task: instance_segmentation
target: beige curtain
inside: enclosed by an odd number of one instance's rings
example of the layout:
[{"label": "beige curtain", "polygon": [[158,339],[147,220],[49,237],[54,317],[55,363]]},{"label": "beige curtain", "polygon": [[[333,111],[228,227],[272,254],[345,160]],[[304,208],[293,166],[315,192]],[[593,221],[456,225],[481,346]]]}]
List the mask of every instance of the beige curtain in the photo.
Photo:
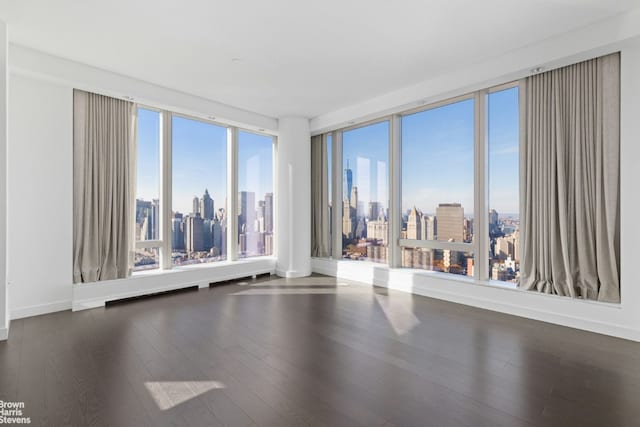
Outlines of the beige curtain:
[{"label": "beige curtain", "polygon": [[311,249],[311,255],[314,257],[326,257],[330,256],[330,227],[328,195],[328,169],[326,139],[321,135],[311,137],[311,174],[312,180],[311,203],[312,214],[311,223],[312,230]]},{"label": "beige curtain", "polygon": [[135,153],[136,109],[133,103],[86,92],[74,90],[74,134],[73,138],[74,152],[74,258],[73,275],[74,283],[123,278],[130,275],[133,262],[134,245],[135,173]]},{"label": "beige curtain", "polygon": [[522,286],[526,289],[547,293],[616,303],[620,301],[619,265],[620,261],[619,237],[620,229],[619,191],[620,99],[620,62],[619,53],[606,56],[530,77],[526,81],[526,90],[525,207]]}]

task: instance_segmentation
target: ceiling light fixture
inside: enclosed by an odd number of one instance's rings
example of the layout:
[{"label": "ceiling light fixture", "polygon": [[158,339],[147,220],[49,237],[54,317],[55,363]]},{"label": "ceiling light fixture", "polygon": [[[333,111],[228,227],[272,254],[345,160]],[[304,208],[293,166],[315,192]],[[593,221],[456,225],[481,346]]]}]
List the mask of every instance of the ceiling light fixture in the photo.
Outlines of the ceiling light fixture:
[{"label": "ceiling light fixture", "polygon": [[532,74],[536,74],[540,73],[544,71],[544,67],[543,67],[539,66],[541,67],[536,67],[531,69],[530,72]]},{"label": "ceiling light fixture", "polygon": [[134,98],[130,96],[126,96],[126,95],[122,97],[126,100],[133,101],[134,99]]}]

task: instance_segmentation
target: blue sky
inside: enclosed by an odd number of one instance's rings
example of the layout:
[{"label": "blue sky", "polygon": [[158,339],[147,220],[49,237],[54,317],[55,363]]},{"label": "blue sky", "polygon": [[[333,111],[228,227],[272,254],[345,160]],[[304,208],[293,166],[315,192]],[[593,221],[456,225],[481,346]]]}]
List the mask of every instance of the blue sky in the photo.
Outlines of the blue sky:
[{"label": "blue sky", "polygon": [[[474,188],[474,157],[474,100],[467,100],[402,117],[402,209],[404,213],[414,205],[426,213],[434,213],[438,203],[457,202],[462,204],[467,215],[473,215]],[[489,175],[489,206],[501,213],[518,213],[518,94],[515,88],[491,94],[488,99]],[[348,158],[353,174],[354,186],[358,186],[360,199],[367,203],[371,200],[380,201],[387,207],[388,169],[388,144],[389,122],[383,122],[345,132],[343,136],[344,167]],[[382,178],[380,172],[385,172]]]},{"label": "blue sky", "polygon": [[[449,202],[462,202],[466,214],[473,215],[473,100],[468,100],[402,117],[402,172],[403,212],[415,205],[426,213],[433,213],[438,203]],[[226,195],[226,128],[184,118],[173,117],[173,209],[185,213],[190,213],[194,195],[200,196],[207,187],[217,208],[223,205]],[[488,95],[489,174],[489,205],[500,213],[518,213],[518,89],[513,88]],[[345,168],[347,159],[353,172],[354,184],[359,190],[359,200],[367,207],[369,201],[379,201],[388,208],[388,146],[389,124],[387,121],[343,132],[343,151]],[[256,191],[256,201],[262,199],[265,193],[273,191],[272,137],[240,131],[239,136],[239,190]],[[157,112],[140,109],[138,120],[138,197],[149,200],[159,196],[159,117]]]},{"label": "blue sky", "polygon": [[[192,207],[193,196],[201,197],[206,187],[214,201],[215,210],[224,206],[226,196],[227,162],[227,133],[226,128],[195,120],[174,116],[172,124],[173,138],[173,175],[172,179],[173,195],[172,210],[190,214]],[[239,136],[239,190],[256,191],[256,202],[263,199],[265,193],[272,191],[272,137],[240,131]],[[138,116],[138,184],[137,197],[145,199],[158,198],[159,190],[159,117],[157,112],[140,109]]]},{"label": "blue sky", "polygon": [[[370,201],[382,202],[383,208],[388,208],[388,168],[389,121],[385,121],[368,126],[357,128],[343,133],[343,167],[347,169],[347,161],[353,173],[353,186],[358,188],[358,201],[363,203],[366,210]],[[348,194],[343,194],[343,199],[347,198]],[[342,189],[346,191],[346,185]]]}]

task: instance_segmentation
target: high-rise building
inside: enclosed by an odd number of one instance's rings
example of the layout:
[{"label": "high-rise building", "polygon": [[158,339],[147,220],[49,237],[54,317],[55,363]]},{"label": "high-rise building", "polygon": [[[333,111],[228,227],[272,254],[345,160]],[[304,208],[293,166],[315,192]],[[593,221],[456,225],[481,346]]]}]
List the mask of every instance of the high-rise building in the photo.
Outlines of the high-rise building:
[{"label": "high-rise building", "polygon": [[265,208],[264,221],[265,225],[264,225],[266,233],[273,233],[273,193],[265,193]]},{"label": "high-rise building", "polygon": [[204,251],[203,226],[203,220],[198,212],[193,216],[187,216],[185,219],[185,241],[186,251],[189,252]]},{"label": "high-rise building", "polygon": [[[347,166],[344,172],[344,183],[345,187],[344,192],[345,193],[347,198],[348,198],[349,205],[351,205],[351,198],[353,182],[353,173],[349,166],[349,159],[347,159]],[[357,207],[357,205],[354,206]]]},{"label": "high-rise building", "polygon": [[209,219],[203,219],[203,230],[202,234],[203,238],[203,251],[209,251],[213,247],[213,243],[212,226],[213,221]]},{"label": "high-rise building", "polygon": [[423,215],[421,219],[422,240],[435,240],[437,228],[437,222],[436,217],[427,215]]},{"label": "high-rise building", "polygon": [[495,209],[491,209],[489,212],[489,224],[492,225],[498,225],[498,213]]},{"label": "high-rise building", "polygon": [[346,239],[351,239],[354,237],[355,225],[355,210],[350,206],[348,198],[343,201],[343,225],[342,229],[343,235]]},{"label": "high-rise building", "polygon": [[354,215],[357,215],[358,203],[358,190],[357,186],[353,186],[351,190],[350,197],[350,206],[354,211]]},{"label": "high-rise building", "polygon": [[196,196],[194,196],[192,203],[192,211],[191,216],[195,217],[195,215],[200,213],[200,201],[198,197]]},{"label": "high-rise building", "polygon": [[423,236],[422,229],[423,222],[422,220],[423,216],[421,212],[414,206],[411,210],[409,214],[407,222],[406,235],[406,239],[417,240],[421,240]]},{"label": "high-rise building", "polygon": [[175,213],[172,222],[172,250],[184,250],[185,246],[184,226],[183,219],[183,215],[180,213]]},{"label": "high-rise building", "polygon": [[211,222],[212,246],[218,249],[220,255],[224,255],[225,253],[223,250],[223,236],[221,224],[216,216]]},{"label": "high-rise building", "polygon": [[266,205],[264,200],[260,200],[259,202],[258,200],[257,216],[256,220],[257,224],[257,228],[256,228],[260,233],[264,233],[266,231],[265,228],[265,215]]},{"label": "high-rise building", "polygon": [[214,203],[213,199],[209,195],[208,189],[205,189],[205,192],[200,200],[200,214],[204,220],[209,220],[213,219],[214,215]]},{"label": "high-rise building", "polygon": [[374,240],[381,241],[382,245],[387,245],[388,241],[388,222],[383,219],[373,221],[367,221],[367,238],[370,240]]},{"label": "high-rise building", "polygon": [[254,192],[242,191],[238,193],[238,212],[239,216],[238,221],[238,225],[240,232],[249,233],[254,231],[256,211],[255,196]]},{"label": "high-rise building", "polygon": [[368,219],[373,220],[377,220],[382,215],[383,211],[382,206],[380,202],[372,201],[373,202],[369,202],[368,213]]},{"label": "high-rise building", "polygon": [[460,203],[440,203],[436,209],[437,227],[437,239],[443,241],[464,242],[464,210]]},{"label": "high-rise building", "polygon": [[139,236],[141,240],[159,240],[159,200],[154,198],[151,202],[139,201],[143,203],[137,204],[137,208],[143,206],[141,209],[141,231]]}]

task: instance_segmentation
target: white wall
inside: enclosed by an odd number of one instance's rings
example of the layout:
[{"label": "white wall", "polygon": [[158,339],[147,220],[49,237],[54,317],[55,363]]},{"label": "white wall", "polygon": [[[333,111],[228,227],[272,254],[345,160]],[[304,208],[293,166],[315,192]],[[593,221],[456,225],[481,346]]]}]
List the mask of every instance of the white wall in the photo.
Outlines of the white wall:
[{"label": "white wall", "polygon": [[313,270],[317,272],[451,301],[550,322],[568,326],[640,341],[640,278],[637,273],[638,255],[637,247],[640,237],[638,184],[640,180],[640,169],[637,164],[640,153],[640,74],[640,41],[634,39],[617,46],[621,51],[621,305],[582,301],[524,291],[484,285],[466,280],[453,280],[442,275],[399,269],[391,269],[371,263],[314,259],[312,263]]},{"label": "white wall", "polygon": [[10,84],[9,118],[10,124],[8,159],[9,188],[8,195],[9,228],[8,235],[9,293],[12,318],[33,314],[70,308],[72,295],[72,176],[73,164],[72,139],[72,88],[35,78],[12,74]]},{"label": "white wall", "polygon": [[8,334],[9,320],[7,307],[6,262],[7,253],[6,236],[6,232],[7,206],[6,202],[7,180],[7,126],[8,122],[7,117],[8,113],[7,109],[8,105],[8,66],[7,62],[8,46],[7,28],[5,23],[0,21],[0,340],[6,339]]}]

